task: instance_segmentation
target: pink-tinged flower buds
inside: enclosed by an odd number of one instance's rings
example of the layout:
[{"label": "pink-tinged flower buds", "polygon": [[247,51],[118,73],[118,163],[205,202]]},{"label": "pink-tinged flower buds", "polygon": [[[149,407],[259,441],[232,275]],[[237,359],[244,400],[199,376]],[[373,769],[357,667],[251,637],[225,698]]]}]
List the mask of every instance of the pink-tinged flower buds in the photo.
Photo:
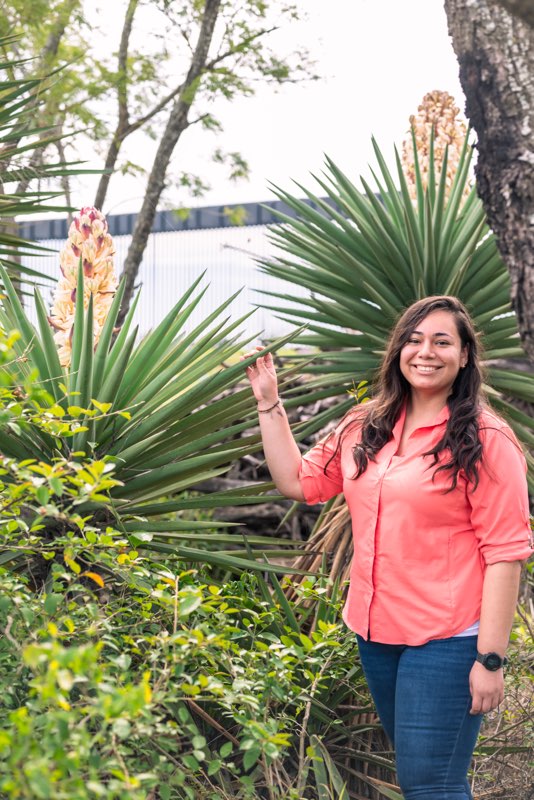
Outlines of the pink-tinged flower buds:
[{"label": "pink-tinged flower buds", "polygon": [[72,332],[74,321],[79,261],[82,260],[84,283],[84,307],[87,308],[91,294],[93,298],[94,326],[94,345],[96,346],[112,302],[118,283],[114,267],[114,250],[112,238],[108,231],[107,221],[102,213],[93,207],[83,207],[75,217],[70,227],[68,239],[60,254],[61,276],[56,290],[49,320],[56,332],[54,336],[58,349],[61,364],[66,367],[70,366],[72,346]]},{"label": "pink-tinged flower buds", "polygon": [[[460,112],[451,95],[446,92],[435,90],[426,94],[416,114],[410,117],[410,125],[415,135],[417,153],[423,185],[426,189],[428,182],[430,162],[430,147],[432,132],[434,136],[434,160],[436,184],[440,182],[442,159],[448,146],[448,158],[446,174],[446,197],[450,192],[467,133],[466,125],[458,116]],[[411,197],[416,201],[416,173],[412,138],[411,133],[404,142],[402,148],[402,163]],[[464,201],[470,192],[472,184],[468,182],[464,191]]]}]

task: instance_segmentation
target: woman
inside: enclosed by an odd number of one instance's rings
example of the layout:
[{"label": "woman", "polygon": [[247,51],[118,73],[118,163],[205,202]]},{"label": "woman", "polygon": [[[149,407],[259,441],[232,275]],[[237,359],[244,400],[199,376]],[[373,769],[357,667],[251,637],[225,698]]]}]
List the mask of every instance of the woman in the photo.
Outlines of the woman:
[{"label": "woman", "polygon": [[481,374],[476,333],[465,307],[455,297],[439,296],[419,300],[407,309],[394,327],[384,358],[374,399],[350,411],[332,434],[302,457],[292,435],[279,395],[271,354],[259,357],[246,371],[257,401],[265,456],[276,487],[287,497],[309,503],[323,502],[343,491],[353,522],[354,550],[348,598],[342,616],[357,636],[362,665],[383,726],[395,745],[399,783],[406,800],[466,800],[472,797],[466,776],[484,712],[496,709],[503,698],[503,666],[518,593],[521,561],[531,554],[525,458],[509,426],[484,404],[481,395]]}]

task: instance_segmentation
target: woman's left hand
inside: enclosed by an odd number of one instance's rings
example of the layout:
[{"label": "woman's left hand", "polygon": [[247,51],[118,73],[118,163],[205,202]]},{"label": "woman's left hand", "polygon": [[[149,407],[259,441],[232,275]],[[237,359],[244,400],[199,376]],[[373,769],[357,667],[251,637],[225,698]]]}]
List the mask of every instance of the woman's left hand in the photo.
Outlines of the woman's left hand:
[{"label": "woman's left hand", "polygon": [[475,662],[471,670],[469,681],[472,703],[470,713],[474,715],[488,712],[497,708],[504,698],[504,678],[502,668],[494,672],[487,670],[480,662]]}]

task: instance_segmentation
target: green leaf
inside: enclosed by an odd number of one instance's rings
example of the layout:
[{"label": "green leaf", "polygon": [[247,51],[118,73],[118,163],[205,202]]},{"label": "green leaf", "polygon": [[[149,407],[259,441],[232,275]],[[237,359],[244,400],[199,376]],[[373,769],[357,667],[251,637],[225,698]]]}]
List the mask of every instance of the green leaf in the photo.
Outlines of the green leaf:
[{"label": "green leaf", "polygon": [[84,276],[82,262],[82,258],[80,255],[77,280],[77,288],[75,308],[75,314],[72,333],[72,342],[71,363],[69,373],[69,391],[80,391],[77,387],[78,381],[78,374],[84,337]]},{"label": "green leaf", "polygon": [[253,745],[246,751],[243,759],[243,763],[244,769],[248,771],[257,762],[261,755],[261,750],[257,745]]},{"label": "green leaf", "polygon": [[207,772],[209,776],[213,776],[219,772],[222,766],[222,762],[220,759],[216,759],[209,762]]},{"label": "green leaf", "polygon": [[41,505],[44,506],[49,502],[49,497],[50,497],[48,489],[44,486],[40,486],[36,491],[36,498]]}]

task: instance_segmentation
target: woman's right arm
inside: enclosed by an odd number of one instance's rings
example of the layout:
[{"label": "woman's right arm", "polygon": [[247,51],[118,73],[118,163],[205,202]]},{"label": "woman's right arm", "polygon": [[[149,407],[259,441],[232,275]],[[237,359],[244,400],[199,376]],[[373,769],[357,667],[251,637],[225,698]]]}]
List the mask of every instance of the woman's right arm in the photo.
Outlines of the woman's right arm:
[{"label": "woman's right arm", "polygon": [[[277,378],[271,353],[259,355],[263,348],[257,347],[258,356],[255,362],[245,369],[258,405],[258,411],[264,454],[272,479],[280,493],[287,497],[301,502],[305,500],[299,477],[301,462],[301,454],[292,434],[288,420],[278,394]],[[254,351],[245,354],[244,359],[254,355]]]}]

